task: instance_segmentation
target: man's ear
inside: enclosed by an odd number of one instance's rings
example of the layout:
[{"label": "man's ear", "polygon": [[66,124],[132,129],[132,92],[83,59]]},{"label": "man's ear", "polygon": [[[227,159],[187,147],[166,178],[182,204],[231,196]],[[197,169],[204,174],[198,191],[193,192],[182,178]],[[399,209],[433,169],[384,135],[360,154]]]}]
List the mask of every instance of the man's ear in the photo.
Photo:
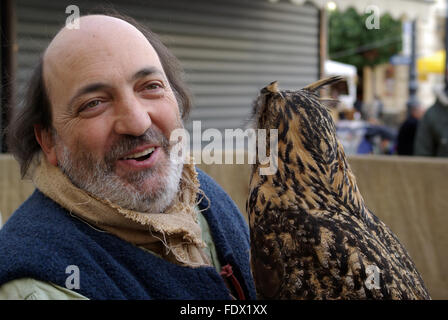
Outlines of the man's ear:
[{"label": "man's ear", "polygon": [[56,167],[58,163],[56,153],[56,148],[54,140],[52,133],[50,129],[43,129],[41,125],[34,125],[34,131],[36,139],[41,147],[48,161]]}]

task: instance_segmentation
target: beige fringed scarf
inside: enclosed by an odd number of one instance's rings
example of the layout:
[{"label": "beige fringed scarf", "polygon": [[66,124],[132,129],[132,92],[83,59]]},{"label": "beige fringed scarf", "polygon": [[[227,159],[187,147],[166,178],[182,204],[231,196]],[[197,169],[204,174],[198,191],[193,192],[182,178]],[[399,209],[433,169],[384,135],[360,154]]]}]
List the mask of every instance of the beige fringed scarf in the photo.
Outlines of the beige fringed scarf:
[{"label": "beige fringed scarf", "polygon": [[194,267],[210,265],[210,261],[203,251],[205,245],[202,240],[200,227],[197,221],[197,216],[195,211],[196,201],[196,196],[199,190],[199,183],[196,170],[193,164],[184,164],[179,191],[175,199],[164,213],[142,213],[125,209],[105,200],[98,199],[73,185],[67,176],[58,168],[49,163],[44,156],[40,156],[40,164],[35,169],[33,180],[36,187],[47,196],[69,211],[73,215],[95,228],[99,228],[135,245],[143,247],[161,256],[168,261],[182,265]]}]

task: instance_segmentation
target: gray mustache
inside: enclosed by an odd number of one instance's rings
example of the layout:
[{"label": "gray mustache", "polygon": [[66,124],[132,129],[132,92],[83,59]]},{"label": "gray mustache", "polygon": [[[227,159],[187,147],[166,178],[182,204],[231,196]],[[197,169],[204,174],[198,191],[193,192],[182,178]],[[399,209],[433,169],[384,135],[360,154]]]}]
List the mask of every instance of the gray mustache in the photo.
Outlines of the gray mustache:
[{"label": "gray mustache", "polygon": [[108,166],[112,166],[115,161],[121,158],[139,146],[147,143],[156,144],[162,147],[166,153],[168,153],[170,144],[168,139],[163,135],[161,131],[151,127],[141,136],[123,135],[116,141],[107,153],[105,157],[105,161]]}]

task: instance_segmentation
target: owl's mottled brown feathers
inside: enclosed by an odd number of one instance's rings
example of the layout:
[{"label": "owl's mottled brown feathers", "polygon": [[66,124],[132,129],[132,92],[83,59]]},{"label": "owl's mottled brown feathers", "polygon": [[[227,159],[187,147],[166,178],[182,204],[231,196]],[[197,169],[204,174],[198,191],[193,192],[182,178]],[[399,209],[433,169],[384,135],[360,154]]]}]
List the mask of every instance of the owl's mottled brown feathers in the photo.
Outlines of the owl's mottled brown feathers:
[{"label": "owl's mottled brown feathers", "polygon": [[[323,86],[339,80],[338,76],[318,82],[298,91],[279,91],[276,83],[271,84],[262,90],[254,105],[253,118],[255,129],[278,129],[278,171],[272,175],[260,175],[259,169],[262,165],[258,163],[253,166],[247,207],[251,232],[251,256],[254,277],[259,298],[268,299],[430,299],[429,295],[421,277],[406,250],[388,227],[367,208],[356,184],[356,180],[348,164],[342,147],[336,137],[335,125],[326,106],[319,100],[316,91]],[[372,282],[377,267],[379,278]]]}]

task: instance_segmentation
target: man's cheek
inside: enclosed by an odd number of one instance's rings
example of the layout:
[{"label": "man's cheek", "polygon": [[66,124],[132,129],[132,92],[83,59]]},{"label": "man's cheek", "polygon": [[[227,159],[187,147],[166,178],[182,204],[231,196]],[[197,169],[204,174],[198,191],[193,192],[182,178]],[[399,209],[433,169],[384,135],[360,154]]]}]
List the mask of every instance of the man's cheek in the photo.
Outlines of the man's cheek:
[{"label": "man's cheek", "polygon": [[170,93],[167,98],[166,103],[163,109],[166,113],[166,117],[167,115],[171,120],[172,125],[178,123],[181,117],[180,116],[180,110],[178,102],[173,92],[170,92]]},{"label": "man's cheek", "polygon": [[179,117],[175,114],[170,113],[172,114],[165,114],[167,115],[163,118],[163,124],[162,122],[160,130],[161,129],[164,136],[169,142],[171,135],[171,134],[174,130],[182,127],[182,124]]},{"label": "man's cheek", "polygon": [[81,151],[87,152],[97,157],[105,157],[105,151],[109,149],[113,142],[107,140],[107,135],[103,134],[101,127],[98,127],[97,130],[87,130],[77,137],[77,149]]}]

